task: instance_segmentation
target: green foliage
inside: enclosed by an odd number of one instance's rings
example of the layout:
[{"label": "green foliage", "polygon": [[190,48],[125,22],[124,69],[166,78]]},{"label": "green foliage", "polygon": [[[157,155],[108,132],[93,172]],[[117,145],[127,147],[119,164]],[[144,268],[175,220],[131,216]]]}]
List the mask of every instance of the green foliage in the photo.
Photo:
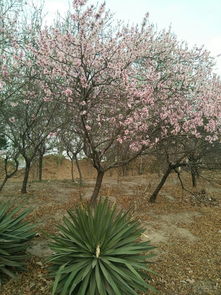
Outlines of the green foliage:
[{"label": "green foliage", "polygon": [[35,236],[33,229],[33,225],[23,219],[29,214],[30,210],[20,210],[20,208],[16,208],[12,209],[9,204],[0,204],[0,285],[7,277],[14,278],[16,273],[16,272],[25,270],[25,261],[27,257],[25,252],[27,247],[27,242]]},{"label": "green foliage", "polygon": [[116,207],[111,207],[109,203],[105,200],[99,202],[95,208],[83,207],[77,208],[74,213],[69,211],[69,218],[64,218],[64,226],[59,227],[60,231],[59,235],[54,236],[51,245],[51,249],[55,252],[50,259],[51,265],[50,269],[52,274],[55,278],[52,294],[68,295],[133,295],[137,295],[139,290],[145,292],[149,289],[155,289],[146,282],[150,279],[148,272],[152,272],[147,267],[147,259],[154,255],[147,255],[148,251],[154,248],[147,242],[141,242],[139,239],[144,230],[137,221],[130,218],[128,214],[122,211],[117,212]]},{"label": "green foliage", "polygon": [[8,148],[7,147],[7,141],[4,135],[2,134],[0,134],[0,150]]}]

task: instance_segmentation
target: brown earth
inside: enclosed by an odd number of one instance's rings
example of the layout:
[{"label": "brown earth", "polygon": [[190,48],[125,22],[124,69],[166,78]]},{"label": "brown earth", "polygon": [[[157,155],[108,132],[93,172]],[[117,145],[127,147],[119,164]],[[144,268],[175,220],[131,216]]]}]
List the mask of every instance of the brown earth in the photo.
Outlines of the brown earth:
[{"label": "brown earth", "polygon": [[[136,175],[137,167],[132,170],[127,171],[128,176],[121,177],[122,171],[112,171],[105,177],[101,192],[101,197],[107,197],[120,207],[126,209],[131,208],[133,216],[138,218],[145,228],[145,233],[142,237],[143,240],[151,240],[152,244],[157,246],[151,268],[158,273],[153,279],[152,283],[158,290],[158,295],[221,295],[221,212],[220,208],[221,198],[221,186],[202,179],[200,184],[196,191],[194,196],[182,190],[175,175],[171,175],[160,194],[156,204],[148,204],[148,197],[159,180],[159,175],[155,173],[148,173],[144,175]],[[95,171],[86,159],[81,162],[85,184],[81,187],[70,180],[70,161],[50,157],[45,159],[43,175],[45,180],[41,183],[34,180],[36,168],[32,168],[32,180],[30,184],[28,194],[24,195],[20,194],[21,170],[17,176],[7,184],[0,196],[0,201],[9,201],[13,204],[20,204],[24,207],[34,208],[28,220],[37,223],[38,236],[32,242],[28,251],[31,255],[28,264],[28,272],[20,274],[17,279],[7,282],[0,290],[1,295],[50,295],[52,281],[48,278],[46,258],[51,253],[48,244],[49,238],[47,233],[55,233],[57,224],[61,223],[67,209],[73,208],[81,201],[89,198],[93,189]],[[183,173],[184,182],[186,187],[190,188],[190,178]],[[215,173],[209,177],[219,183],[221,174]],[[77,179],[77,169],[74,175]],[[208,172],[204,176],[208,176]]]},{"label": "brown earth", "polygon": [[[59,179],[57,180],[71,179],[71,161],[63,156],[57,155],[51,155],[44,157],[43,166],[43,180],[52,180]],[[112,169],[106,172],[106,176],[112,177],[116,178],[116,177],[125,175],[132,176],[147,173],[150,171],[153,172],[160,172],[159,167],[156,167],[154,158],[144,156],[144,157],[134,160],[132,163],[125,167],[117,169]],[[90,179],[96,177],[96,171],[93,166],[91,161],[88,159],[84,159],[79,161],[80,166],[82,174],[84,179]],[[32,166],[30,174],[30,180],[34,180],[38,179],[38,164],[36,161]],[[21,181],[23,177],[23,168],[17,172],[17,174],[13,177],[13,181],[17,180]],[[74,161],[73,170],[74,178],[79,178],[79,174],[75,163]],[[0,158],[0,180],[4,174],[4,170],[3,163]]]}]

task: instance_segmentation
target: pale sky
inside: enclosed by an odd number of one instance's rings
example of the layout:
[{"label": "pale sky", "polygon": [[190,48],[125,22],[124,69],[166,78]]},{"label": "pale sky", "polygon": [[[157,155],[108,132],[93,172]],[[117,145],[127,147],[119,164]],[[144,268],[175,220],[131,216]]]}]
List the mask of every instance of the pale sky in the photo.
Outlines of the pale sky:
[{"label": "pale sky", "polygon": [[[173,32],[177,35],[178,39],[187,41],[191,45],[197,44],[199,46],[204,45],[206,49],[210,50],[212,55],[215,56],[220,55],[220,56],[216,58],[217,62],[216,70],[221,75],[221,0],[106,0],[107,7],[114,13],[116,18],[134,23],[140,23],[145,13],[149,11],[150,18],[150,22],[156,24],[159,29],[167,28],[171,25]],[[48,12],[47,20],[50,22],[56,14],[58,10],[60,14],[64,14],[72,1],[66,0],[44,0],[45,4],[45,8]],[[102,1],[90,0],[90,3],[104,2]],[[42,0],[33,0],[36,4]]]}]

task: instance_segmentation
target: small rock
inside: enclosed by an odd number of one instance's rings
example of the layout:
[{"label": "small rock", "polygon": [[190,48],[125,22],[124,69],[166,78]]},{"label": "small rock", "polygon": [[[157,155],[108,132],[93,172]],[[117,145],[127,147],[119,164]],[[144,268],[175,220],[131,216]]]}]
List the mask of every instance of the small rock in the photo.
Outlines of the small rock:
[{"label": "small rock", "polygon": [[27,249],[27,252],[34,256],[41,257],[46,257],[50,256],[53,252],[49,247],[48,245],[48,241],[39,241],[41,242],[37,241],[39,242],[35,242],[35,244],[34,244]]},{"label": "small rock", "polygon": [[93,192],[90,190],[91,191],[86,191],[86,192],[82,194],[82,199],[85,200],[90,200]]},{"label": "small rock", "polygon": [[193,279],[186,279],[186,283],[187,282],[191,284],[195,283],[195,280]]},{"label": "small rock", "polygon": [[36,266],[37,265],[41,267],[43,267],[43,263],[41,261],[37,261],[39,262],[36,262]]}]

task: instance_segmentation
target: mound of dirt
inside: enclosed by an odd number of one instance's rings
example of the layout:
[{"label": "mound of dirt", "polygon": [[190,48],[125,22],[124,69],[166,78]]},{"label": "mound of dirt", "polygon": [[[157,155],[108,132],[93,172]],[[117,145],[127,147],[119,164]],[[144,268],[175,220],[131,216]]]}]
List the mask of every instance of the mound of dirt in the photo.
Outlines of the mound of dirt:
[{"label": "mound of dirt", "polygon": [[[71,161],[63,156],[59,155],[48,155],[43,158],[42,180],[56,180],[71,179],[72,175],[71,168],[72,170],[72,165]],[[107,177],[113,177],[115,178],[121,176],[135,176],[148,173],[153,170],[156,165],[152,165],[155,163],[155,159],[152,157],[143,156],[136,159],[129,164],[123,167],[117,169],[113,169],[109,170],[106,174]],[[96,171],[92,164],[92,161],[89,159],[78,160],[83,179],[96,178]],[[37,180],[39,172],[38,169],[38,163],[37,161],[32,164],[29,180]],[[24,168],[21,168],[12,179],[18,181],[22,180],[24,172]],[[73,175],[75,179],[79,179],[79,175],[76,163],[73,161]],[[0,171],[2,171],[0,178],[4,178],[4,168],[3,161],[0,161]],[[160,171],[154,171],[158,173]]]},{"label": "mound of dirt", "polygon": [[[44,157],[43,162],[42,179],[45,180],[56,180],[71,179],[72,175],[71,173],[72,165],[70,160],[65,158],[66,157],[55,155],[49,155]],[[81,169],[82,177],[85,179],[90,178],[94,178],[96,175],[96,171],[93,167],[91,161],[88,159],[84,159],[79,161],[80,169]],[[32,165],[30,173],[30,180],[34,180],[38,179],[38,173],[39,175],[38,167],[38,163],[36,162]],[[15,180],[19,181],[23,178],[24,168],[21,168],[16,174],[13,178],[13,180]],[[79,174],[77,168],[76,163],[73,163],[73,175],[75,179],[79,178]],[[2,167],[0,167],[0,170],[2,170]]]}]

